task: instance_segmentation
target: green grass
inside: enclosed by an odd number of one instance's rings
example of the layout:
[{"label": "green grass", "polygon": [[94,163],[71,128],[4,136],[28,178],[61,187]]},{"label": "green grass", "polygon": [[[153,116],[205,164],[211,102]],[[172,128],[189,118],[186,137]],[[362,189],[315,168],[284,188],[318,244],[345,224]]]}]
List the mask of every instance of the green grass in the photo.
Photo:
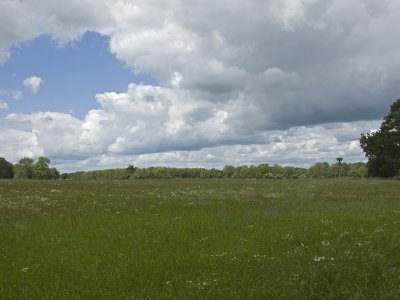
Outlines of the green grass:
[{"label": "green grass", "polygon": [[204,180],[82,181],[16,181],[0,181],[0,299],[7,299],[278,299],[400,299],[400,181],[355,180]]}]

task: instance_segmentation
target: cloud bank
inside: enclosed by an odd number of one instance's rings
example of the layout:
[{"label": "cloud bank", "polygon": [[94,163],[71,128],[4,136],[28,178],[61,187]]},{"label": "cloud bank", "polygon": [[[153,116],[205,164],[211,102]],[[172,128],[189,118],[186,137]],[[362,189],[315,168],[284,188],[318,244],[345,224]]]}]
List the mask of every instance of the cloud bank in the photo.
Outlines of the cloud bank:
[{"label": "cloud bank", "polygon": [[[344,1],[340,0],[228,1],[175,1],[141,0],[133,2],[122,1],[71,1],[56,4],[52,1],[4,1],[0,3],[0,56],[5,61],[14,46],[44,34],[51,36],[61,45],[80,38],[87,30],[109,36],[109,50],[128,67],[137,72],[148,72],[160,82],[159,87],[131,84],[125,93],[106,93],[95,96],[101,108],[88,112],[83,121],[69,115],[50,113],[23,115],[10,114],[3,122],[3,130],[29,136],[20,147],[33,155],[45,153],[61,160],[70,157],[82,161],[95,157],[111,157],[122,164],[125,158],[142,160],[149,155],[154,158],[166,155],[180,161],[194,161],[197,154],[222,162],[225,157],[247,159],[239,153],[244,149],[254,149],[247,153],[255,162],[260,157],[271,158],[280,157],[282,162],[294,160],[293,153],[297,155],[297,163],[339,154],[361,159],[362,155],[356,144],[360,133],[370,129],[386,112],[391,102],[398,98],[400,78],[400,32],[395,30],[400,9],[400,2],[393,0],[376,1],[368,0]],[[58,138],[64,147],[46,144],[48,137]]]}]

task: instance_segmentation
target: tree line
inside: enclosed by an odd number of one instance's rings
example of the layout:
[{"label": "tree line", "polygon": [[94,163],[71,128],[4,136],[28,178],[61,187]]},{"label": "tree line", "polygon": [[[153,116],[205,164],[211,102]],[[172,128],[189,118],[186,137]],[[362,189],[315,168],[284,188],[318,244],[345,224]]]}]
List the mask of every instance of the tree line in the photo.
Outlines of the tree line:
[{"label": "tree line", "polygon": [[[184,178],[223,178],[246,179],[291,179],[314,178],[334,178],[339,176],[339,167],[338,163],[332,164],[325,162],[319,162],[307,169],[295,167],[275,165],[271,165],[264,163],[257,166],[253,165],[234,166],[226,165],[223,169],[187,168],[156,167],[142,168],[137,168],[131,165],[126,168],[78,172],[67,174],[68,173],[61,174],[61,178],[65,179],[86,180],[132,179],[161,179]],[[340,173],[342,177],[362,178],[367,177],[367,168],[364,162],[350,164],[342,163],[340,167]]]},{"label": "tree line", "polygon": [[56,168],[49,168],[50,160],[46,157],[42,156],[36,161],[27,157],[20,159],[18,163],[14,165],[5,159],[0,157],[0,179],[35,179],[39,180],[50,179],[56,179],[60,178],[60,174]]},{"label": "tree line", "polygon": [[20,159],[18,163],[14,165],[3,158],[0,158],[0,179],[34,179],[38,180],[49,179],[97,180],[141,179],[161,179],[184,178],[222,178],[245,179],[293,179],[316,178],[332,178],[339,177],[339,171],[341,177],[364,178],[369,176],[367,164],[362,162],[354,163],[339,163],[330,164],[326,162],[319,162],[308,168],[274,165],[263,163],[259,165],[247,165],[237,166],[227,165],[223,169],[189,168],[156,167],[140,168],[130,165],[126,168],[109,169],[90,171],[82,171],[71,173],[64,173],[60,174],[56,168],[49,168],[50,160],[46,157],[39,157],[37,161],[27,157]]},{"label": "tree line", "polygon": [[368,159],[367,168],[368,174],[373,177],[382,177],[386,178],[395,177],[400,178],[400,99],[398,99],[391,105],[389,113],[385,116],[379,129],[373,132],[362,134],[360,140],[360,145],[365,154]]}]

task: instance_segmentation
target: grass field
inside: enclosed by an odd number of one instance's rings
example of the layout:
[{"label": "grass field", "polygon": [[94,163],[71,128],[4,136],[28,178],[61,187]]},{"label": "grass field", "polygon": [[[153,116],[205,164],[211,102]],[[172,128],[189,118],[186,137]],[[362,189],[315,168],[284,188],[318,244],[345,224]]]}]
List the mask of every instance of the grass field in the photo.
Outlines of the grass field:
[{"label": "grass field", "polygon": [[6,299],[290,299],[400,299],[400,181],[355,180],[218,180],[32,181],[0,181],[0,299]]}]

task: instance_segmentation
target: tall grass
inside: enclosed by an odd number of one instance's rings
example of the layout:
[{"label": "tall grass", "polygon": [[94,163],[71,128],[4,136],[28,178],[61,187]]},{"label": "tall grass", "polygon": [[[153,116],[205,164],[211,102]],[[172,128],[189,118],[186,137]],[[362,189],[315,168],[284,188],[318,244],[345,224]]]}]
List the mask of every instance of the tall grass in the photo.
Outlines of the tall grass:
[{"label": "tall grass", "polygon": [[400,181],[352,180],[218,180],[71,181],[0,181],[0,299],[75,299],[79,298],[130,299],[400,299]]}]

